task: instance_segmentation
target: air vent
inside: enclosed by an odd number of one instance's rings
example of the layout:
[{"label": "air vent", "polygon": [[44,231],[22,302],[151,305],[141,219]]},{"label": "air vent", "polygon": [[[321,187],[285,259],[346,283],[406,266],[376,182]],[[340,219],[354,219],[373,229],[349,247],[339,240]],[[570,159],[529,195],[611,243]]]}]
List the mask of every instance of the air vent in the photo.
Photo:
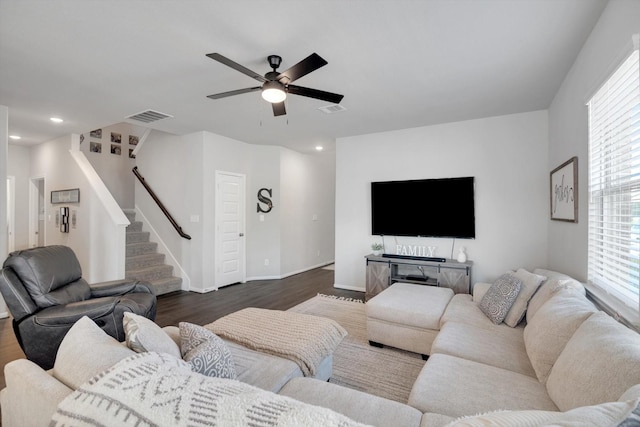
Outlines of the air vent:
[{"label": "air vent", "polygon": [[145,123],[150,123],[169,118],[173,117],[173,116],[156,111],[152,110],[146,110],[130,116],[125,118],[128,119],[138,121]]},{"label": "air vent", "polygon": [[317,108],[325,114],[330,114],[338,112],[344,111],[347,109],[346,108],[338,104],[334,104],[332,105],[325,106]]}]

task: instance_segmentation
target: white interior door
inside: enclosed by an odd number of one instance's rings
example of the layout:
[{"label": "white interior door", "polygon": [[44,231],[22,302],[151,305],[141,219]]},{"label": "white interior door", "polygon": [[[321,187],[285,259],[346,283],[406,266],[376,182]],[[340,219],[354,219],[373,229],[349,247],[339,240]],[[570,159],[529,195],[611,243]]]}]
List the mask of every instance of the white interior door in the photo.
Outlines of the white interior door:
[{"label": "white interior door", "polygon": [[245,239],[244,235],[245,227],[245,176],[226,172],[216,172],[216,238],[216,287],[220,287],[235,283],[245,282]]}]

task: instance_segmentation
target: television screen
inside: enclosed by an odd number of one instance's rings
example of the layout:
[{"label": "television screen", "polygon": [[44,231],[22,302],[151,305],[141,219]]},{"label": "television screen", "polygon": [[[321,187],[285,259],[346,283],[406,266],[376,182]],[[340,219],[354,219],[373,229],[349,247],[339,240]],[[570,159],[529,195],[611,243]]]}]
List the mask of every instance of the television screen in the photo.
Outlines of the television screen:
[{"label": "television screen", "polygon": [[372,235],[378,235],[460,238],[475,239],[474,182],[474,177],[455,178],[376,182],[371,182],[371,191]]}]

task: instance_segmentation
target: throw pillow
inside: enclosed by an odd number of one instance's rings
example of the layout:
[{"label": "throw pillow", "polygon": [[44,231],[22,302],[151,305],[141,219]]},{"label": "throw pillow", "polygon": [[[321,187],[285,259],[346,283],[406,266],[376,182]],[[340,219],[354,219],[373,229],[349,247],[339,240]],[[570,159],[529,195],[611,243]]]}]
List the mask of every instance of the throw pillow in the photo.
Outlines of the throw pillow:
[{"label": "throw pillow", "polygon": [[123,322],[127,346],[138,353],[145,352],[151,352],[166,353],[178,358],[181,358],[180,348],[156,323],[145,317],[129,312],[125,312]]},{"label": "throw pillow", "polygon": [[496,325],[502,323],[508,312],[512,306],[520,291],[521,285],[521,280],[508,273],[501,276],[493,283],[480,302],[479,305],[480,310]]},{"label": "throw pillow", "polygon": [[69,330],[62,341],[57,353],[52,373],[53,377],[59,380],[70,388],[75,390],[91,378],[120,361],[136,353],[120,343],[100,328],[88,316],[83,316]]},{"label": "throw pillow", "polygon": [[541,283],[547,279],[545,276],[535,274],[521,268],[514,273],[512,275],[521,280],[522,285],[519,293],[513,305],[507,314],[504,320],[504,323],[511,327],[516,327],[523,319],[528,306],[529,301],[539,287]]},{"label": "throw pillow", "polygon": [[236,379],[237,375],[234,362],[230,351],[225,342],[212,332],[203,327],[185,322],[180,322],[179,326],[181,338],[181,352],[184,354],[183,359],[190,364],[194,371],[207,376],[222,378]]}]

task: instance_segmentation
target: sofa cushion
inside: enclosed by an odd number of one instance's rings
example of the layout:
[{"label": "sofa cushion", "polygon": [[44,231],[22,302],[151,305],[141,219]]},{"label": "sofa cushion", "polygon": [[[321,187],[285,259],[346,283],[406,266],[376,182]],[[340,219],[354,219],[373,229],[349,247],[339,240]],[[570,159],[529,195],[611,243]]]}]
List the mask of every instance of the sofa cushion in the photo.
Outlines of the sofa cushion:
[{"label": "sofa cushion", "polygon": [[537,411],[501,411],[483,414],[459,419],[447,425],[447,427],[475,427],[498,426],[523,427],[562,426],[589,426],[593,427],[610,426],[627,426],[627,424],[620,424],[627,419],[632,419],[635,423],[628,424],[628,426],[638,425],[640,421],[640,411],[638,407],[639,400],[624,402],[611,402],[599,405],[582,407],[565,412]]},{"label": "sofa cushion", "polygon": [[367,318],[373,318],[417,328],[439,330],[441,317],[454,294],[452,289],[403,283],[396,283],[368,301],[365,307]]},{"label": "sofa cushion", "polygon": [[130,312],[124,312],[123,325],[125,333],[125,340],[128,347],[133,350],[139,353],[153,351],[153,352],[166,353],[178,358],[181,358],[180,348],[166,332],[161,327],[151,320],[143,316]]},{"label": "sofa cushion", "polygon": [[[302,372],[296,363],[290,360],[253,350],[228,340],[224,340],[232,356],[237,376],[237,380],[260,388],[268,391],[277,392],[292,378],[304,376]],[[332,368],[332,355],[321,363],[318,372],[318,378],[327,379],[330,377]],[[179,328],[174,326],[169,326],[162,329],[176,342],[180,344],[180,335]]]},{"label": "sofa cushion", "polygon": [[235,369],[233,358],[227,346],[223,340],[215,334],[201,326],[185,322],[180,322],[179,325],[181,340],[181,346],[180,350],[183,355],[183,359],[190,364],[193,370],[207,376],[231,379],[236,379],[237,375]]},{"label": "sofa cushion", "polygon": [[89,318],[84,316],[74,324],[67,333],[58,350],[52,373],[54,377],[72,389],[76,389],[91,378],[120,361],[136,353],[107,334]]},{"label": "sofa cushion", "polygon": [[290,379],[303,376],[302,372],[296,363],[290,360],[252,350],[239,344],[229,341],[225,341],[233,357],[234,362],[237,375],[237,380],[269,391],[278,392]]},{"label": "sofa cushion", "polygon": [[536,292],[530,300],[528,306],[526,313],[526,319],[529,323],[537,311],[551,296],[556,291],[561,288],[572,288],[578,290],[584,295],[586,295],[586,290],[582,284],[576,280],[564,274],[549,270],[537,268],[532,273],[548,277],[546,281],[542,283]]},{"label": "sofa cushion", "polygon": [[504,323],[511,327],[516,327],[523,319],[528,306],[529,301],[546,277],[544,276],[532,273],[522,268],[511,274],[521,280],[521,289],[513,305],[507,314],[504,320]]},{"label": "sofa cushion", "polygon": [[424,412],[431,412],[456,417],[476,414],[488,411],[509,409],[514,410],[534,409],[543,410],[557,410],[556,406],[549,397],[544,386],[535,378],[492,366],[443,354],[435,354],[430,357],[417,378],[411,391],[408,404]]},{"label": "sofa cushion", "polygon": [[594,305],[577,291],[572,289],[561,289],[552,296],[538,311],[536,315],[524,329],[524,341],[529,358],[537,376],[541,383],[545,384],[550,371],[566,344],[580,325],[593,313],[597,311]]},{"label": "sofa cushion", "polygon": [[416,409],[404,404],[366,393],[315,379],[305,378],[294,378],[283,387],[279,394],[290,397],[308,404],[324,407],[342,414],[358,422],[375,426],[411,426],[418,427],[421,421],[422,413]]},{"label": "sofa cushion", "polygon": [[495,281],[486,293],[478,305],[480,309],[494,324],[501,324],[512,306],[520,291],[522,283],[518,278],[510,274],[504,274]]},{"label": "sofa cushion", "polygon": [[524,342],[522,328],[496,327],[489,329],[462,323],[450,321],[443,326],[432,346],[432,354],[439,353],[458,357],[505,369],[525,375],[535,377],[535,373],[528,358]]},{"label": "sofa cushion", "polygon": [[49,426],[101,425],[116,426],[235,426],[244,425],[280,427],[303,426],[334,427],[363,426],[329,409],[306,404],[287,397],[267,392],[233,380],[209,377],[192,372],[185,362],[166,354],[152,353],[135,354],[105,372],[66,397],[60,404]]},{"label": "sofa cushion", "polygon": [[499,325],[495,325],[479,308],[477,303],[472,300],[472,296],[468,294],[456,294],[451,300],[446,309],[441,319],[440,325],[441,329],[445,323],[451,321],[468,324],[477,327],[487,328],[492,330],[496,328],[510,328],[504,324]]},{"label": "sofa cushion", "polygon": [[596,312],[582,323],[568,342],[551,370],[547,383],[549,395],[560,409],[565,411],[577,407],[597,404],[616,400],[632,386],[640,383],[640,335],[622,325],[603,312]]}]

